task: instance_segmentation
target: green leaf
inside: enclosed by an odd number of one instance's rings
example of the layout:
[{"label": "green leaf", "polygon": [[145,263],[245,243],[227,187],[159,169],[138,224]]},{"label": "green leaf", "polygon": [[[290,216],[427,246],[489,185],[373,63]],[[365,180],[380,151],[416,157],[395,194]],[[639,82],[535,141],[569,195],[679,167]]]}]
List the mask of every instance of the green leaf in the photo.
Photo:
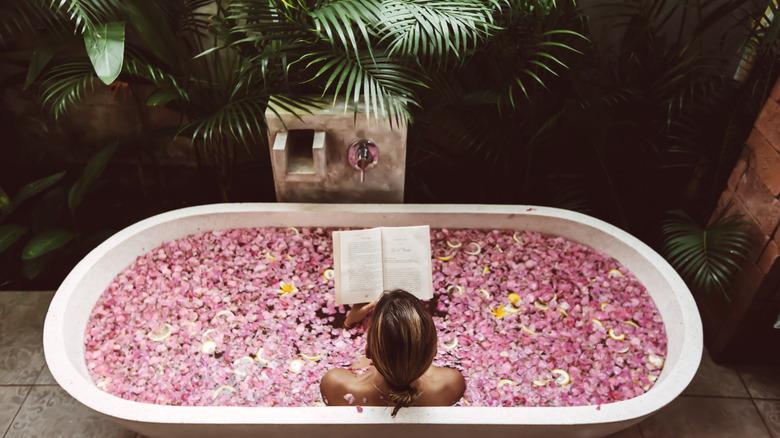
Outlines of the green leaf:
[{"label": "green leaf", "polygon": [[19,190],[13,200],[13,208],[17,207],[21,202],[34,196],[50,187],[62,179],[66,172],[63,171],[56,174],[28,183]]},{"label": "green leaf", "polygon": [[51,60],[55,54],[68,44],[71,40],[64,38],[52,38],[42,40],[33,51],[24,86],[25,90],[36,79]]},{"label": "green leaf", "polygon": [[88,59],[77,58],[66,62],[56,63],[46,72],[41,89],[41,101],[43,106],[53,111],[55,119],[60,117],[66,113],[69,107],[73,105],[84,97],[89,89],[92,89],[95,77],[94,68]]},{"label": "green leaf", "polygon": [[13,209],[11,201],[9,197],[5,191],[1,188],[0,189],[0,211],[7,213],[5,214],[10,213]]},{"label": "green leaf", "polygon": [[30,280],[35,279],[39,275],[43,268],[46,263],[46,258],[37,258],[35,259],[27,260],[23,260],[22,271],[26,278]]},{"label": "green leaf", "polygon": [[98,179],[105,169],[110,159],[116,151],[118,146],[118,141],[115,140],[91,158],[85,167],[80,178],[75,182],[70,191],[68,198],[68,204],[72,213],[81,202],[86,192],[91,185]]},{"label": "green leaf", "polygon": [[0,253],[4,252],[7,249],[14,243],[23,235],[28,231],[28,228],[20,225],[14,224],[8,224],[6,225],[0,226]]},{"label": "green leaf", "polygon": [[720,215],[705,229],[686,213],[677,210],[668,213],[669,217],[663,223],[661,229],[665,241],[664,252],[669,261],[694,290],[708,291],[715,289],[722,293],[728,300],[727,288],[735,273],[739,271],[740,263],[746,258],[753,246],[747,231],[740,227],[751,226],[736,216],[725,217],[725,213]]},{"label": "green leaf", "polygon": [[180,55],[177,50],[178,42],[170,24],[166,19],[165,14],[155,0],[134,0],[131,2],[124,2],[129,18],[131,24],[137,29],[139,34],[149,48],[159,60],[170,66],[174,66]]},{"label": "green leaf", "polygon": [[43,232],[33,237],[27,244],[22,251],[22,260],[32,260],[61,247],[65,245],[78,235],[76,232],[64,229],[51,229]]},{"label": "green leaf", "polygon": [[151,94],[147,99],[146,106],[154,106],[163,105],[176,99],[180,97],[179,94],[173,91],[158,89]]},{"label": "green leaf", "polygon": [[46,193],[38,202],[32,212],[32,229],[36,233],[46,229],[54,228],[61,217],[68,197],[68,188],[64,186],[58,186]]},{"label": "green leaf", "polygon": [[87,28],[84,34],[84,39],[87,51],[97,76],[107,85],[109,85],[114,82],[121,72],[124,55],[125,31],[125,22],[113,22],[98,25],[93,28]]}]

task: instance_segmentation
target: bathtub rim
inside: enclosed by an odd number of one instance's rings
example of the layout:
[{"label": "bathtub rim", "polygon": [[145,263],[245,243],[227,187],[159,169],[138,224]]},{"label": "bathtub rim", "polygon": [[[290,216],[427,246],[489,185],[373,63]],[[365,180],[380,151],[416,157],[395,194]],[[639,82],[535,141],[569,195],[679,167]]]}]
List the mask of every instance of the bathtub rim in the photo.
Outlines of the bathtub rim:
[{"label": "bathtub rim", "polygon": [[[196,206],[166,212],[140,221],[116,233],[82,259],[65,279],[52,300],[44,327],[44,352],[52,374],[58,384],[80,402],[94,410],[109,416],[130,421],[153,423],[229,424],[380,424],[401,423],[451,424],[564,425],[611,423],[646,417],[669,403],[681,393],[693,378],[701,359],[703,332],[697,307],[687,287],[674,269],[651,248],[628,233],[601,220],[571,211],[539,206],[473,205],[447,204],[439,205],[417,204],[331,204],[238,203]],[[383,407],[364,407],[364,413],[358,413],[354,407],[297,407],[291,408],[163,406],[125,400],[99,390],[91,381],[87,382],[69,360],[54,360],[66,357],[64,309],[79,282],[106,252],[125,241],[157,225],[186,217],[260,212],[323,212],[389,214],[456,214],[460,213],[528,215],[554,218],[586,225],[612,235],[641,253],[669,283],[680,307],[684,331],[682,351],[674,374],[658,381],[649,392],[631,399],[599,406],[549,407],[512,407],[500,414],[490,407],[470,407],[467,414],[461,408],[445,407],[424,407],[403,409],[394,420]],[[272,409],[270,414],[258,411]]]}]

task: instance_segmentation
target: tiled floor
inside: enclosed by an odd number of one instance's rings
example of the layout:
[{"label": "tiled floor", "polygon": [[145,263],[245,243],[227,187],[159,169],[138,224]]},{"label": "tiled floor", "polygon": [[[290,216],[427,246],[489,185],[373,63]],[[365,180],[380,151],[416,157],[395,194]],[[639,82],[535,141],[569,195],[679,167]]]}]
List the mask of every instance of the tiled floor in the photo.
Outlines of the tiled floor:
[{"label": "tiled floor", "polygon": [[[135,433],[122,428],[94,413],[73,399],[55,383],[44,361],[42,338],[43,321],[53,292],[0,292],[0,425],[0,435],[4,438],[79,438],[84,437],[107,438],[144,438]],[[724,437],[755,438],[780,438],[780,368],[760,367],[726,367],[715,364],[706,353],[698,373],[684,393],[668,406],[641,423],[609,438]]]}]

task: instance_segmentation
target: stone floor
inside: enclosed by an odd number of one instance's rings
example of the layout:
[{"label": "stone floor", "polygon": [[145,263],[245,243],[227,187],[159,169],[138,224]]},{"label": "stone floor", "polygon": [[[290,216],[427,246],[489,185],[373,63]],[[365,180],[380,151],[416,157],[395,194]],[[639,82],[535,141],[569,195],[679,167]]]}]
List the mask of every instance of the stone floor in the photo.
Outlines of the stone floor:
[{"label": "stone floor", "polygon": [[[60,437],[67,438],[93,437],[98,438],[144,438],[134,432],[122,428],[94,413],[73,399],[56,384],[45,364],[42,341],[43,322],[53,291],[41,292],[0,292],[0,423],[0,435],[4,438]],[[748,366],[726,367],[714,363],[705,352],[702,364],[694,380],[682,395],[669,405],[640,424],[612,436],[611,438],[698,437],[716,438],[723,437],[780,438],[780,368]]]}]

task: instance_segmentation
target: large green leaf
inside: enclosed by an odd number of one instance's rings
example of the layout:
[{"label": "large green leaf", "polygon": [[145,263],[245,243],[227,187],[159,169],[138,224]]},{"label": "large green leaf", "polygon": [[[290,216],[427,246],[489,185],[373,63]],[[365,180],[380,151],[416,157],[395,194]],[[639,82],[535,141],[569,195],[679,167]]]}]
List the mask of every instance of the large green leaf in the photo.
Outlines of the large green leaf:
[{"label": "large green leaf", "polygon": [[32,260],[61,247],[65,245],[78,235],[76,233],[66,229],[51,229],[43,232],[33,237],[22,250],[22,260]]},{"label": "large green leaf", "polygon": [[118,147],[118,141],[113,141],[107,146],[92,157],[87,164],[79,179],[75,182],[70,191],[68,198],[68,203],[71,213],[81,203],[86,192],[91,185],[98,179],[105,169],[110,159],[116,151]]},{"label": "large green leaf", "polygon": [[0,189],[0,211],[1,211],[5,213],[10,213],[13,209],[11,201],[9,197],[5,191],[1,188]]},{"label": "large green leaf", "polygon": [[20,225],[14,224],[8,224],[6,225],[0,226],[0,253],[4,252],[7,249],[14,243],[23,235],[28,231],[28,228]]},{"label": "large green leaf", "polygon": [[97,25],[93,28],[87,28],[84,34],[84,39],[87,52],[97,75],[104,83],[108,85],[114,82],[121,72],[124,55],[125,35],[125,22],[114,22]]},{"label": "large green leaf", "polygon": [[69,188],[63,185],[54,188],[46,193],[38,202],[32,212],[32,226],[33,232],[39,232],[46,229],[55,228],[62,215],[68,196]]},{"label": "large green leaf", "polygon": [[39,275],[47,261],[45,257],[40,257],[42,258],[37,258],[23,261],[22,271],[26,278],[30,280],[35,279]]},{"label": "large green leaf", "polygon": [[66,172],[63,171],[56,174],[28,183],[19,190],[13,200],[13,209],[23,201],[32,197],[50,187],[62,179]]}]

